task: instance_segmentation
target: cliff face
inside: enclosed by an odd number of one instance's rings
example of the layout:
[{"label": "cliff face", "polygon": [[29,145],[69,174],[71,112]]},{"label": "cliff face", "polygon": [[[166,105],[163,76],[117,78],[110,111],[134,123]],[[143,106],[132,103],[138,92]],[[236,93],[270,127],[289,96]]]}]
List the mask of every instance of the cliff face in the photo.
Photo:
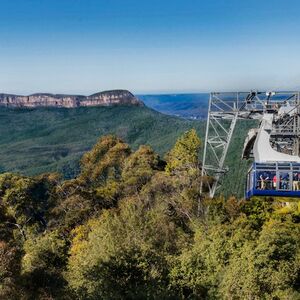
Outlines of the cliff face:
[{"label": "cliff face", "polygon": [[0,94],[0,106],[13,107],[27,107],[31,108],[36,107],[59,107],[72,108],[84,106],[86,107],[91,106],[102,106],[123,105],[127,105],[144,106],[143,102],[136,98],[133,94],[126,90],[113,90],[111,91],[106,91],[94,94],[89,96],[73,95],[40,94],[34,94],[27,96],[14,95],[6,94]]}]

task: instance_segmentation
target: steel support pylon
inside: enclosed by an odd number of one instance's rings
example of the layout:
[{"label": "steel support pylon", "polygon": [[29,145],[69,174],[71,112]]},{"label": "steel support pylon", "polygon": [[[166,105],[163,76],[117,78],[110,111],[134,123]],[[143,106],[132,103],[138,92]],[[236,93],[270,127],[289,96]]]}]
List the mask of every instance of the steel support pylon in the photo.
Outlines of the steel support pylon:
[{"label": "steel support pylon", "polygon": [[[215,193],[220,186],[220,180],[222,176],[227,170],[224,166],[225,161],[231,139],[238,117],[238,109],[234,106],[229,108],[231,113],[221,114],[222,110],[218,104],[219,101],[223,104],[221,99],[215,99],[212,93],[210,96],[207,122],[202,167],[202,177],[207,176],[213,178],[213,182],[211,183],[207,182],[210,197],[213,197]],[[203,184],[201,181],[200,193],[202,193]]]}]

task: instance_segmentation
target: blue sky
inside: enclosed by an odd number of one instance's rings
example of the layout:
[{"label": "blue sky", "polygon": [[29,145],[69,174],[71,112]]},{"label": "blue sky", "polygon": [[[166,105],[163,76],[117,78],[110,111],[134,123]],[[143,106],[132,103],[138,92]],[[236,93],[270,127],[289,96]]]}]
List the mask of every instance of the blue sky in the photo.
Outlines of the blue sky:
[{"label": "blue sky", "polygon": [[197,0],[63,0],[0,0],[0,92],[7,92],[28,94],[34,92],[78,93],[87,94],[102,90],[121,88],[128,89],[136,93],[173,93],[221,90],[278,89],[300,89],[300,1],[240,0]]}]

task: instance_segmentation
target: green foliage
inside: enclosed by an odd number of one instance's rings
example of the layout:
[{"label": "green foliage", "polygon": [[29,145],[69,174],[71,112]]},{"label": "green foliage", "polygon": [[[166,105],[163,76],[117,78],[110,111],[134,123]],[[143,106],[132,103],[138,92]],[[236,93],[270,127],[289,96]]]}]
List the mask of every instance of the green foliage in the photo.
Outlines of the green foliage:
[{"label": "green foliage", "polygon": [[[280,221],[271,218],[276,215],[270,213],[265,216],[265,208],[257,205],[257,198],[238,206],[225,203],[221,206],[222,200],[213,201],[209,203],[210,210],[214,211],[215,204],[222,216],[216,219],[216,213],[212,212],[205,224],[199,224],[194,227],[195,233],[195,238],[191,247],[185,250],[175,261],[171,272],[172,284],[174,288],[178,288],[182,297],[188,296],[212,299],[299,299],[299,253],[300,249],[299,244],[299,225],[288,220]],[[253,217],[258,213],[260,222],[262,214],[265,218],[262,227],[253,222]],[[269,207],[273,204],[273,210],[276,210],[277,203],[269,203]],[[249,212],[249,205],[255,207],[255,211]],[[243,211],[248,211],[247,217]]]},{"label": "green foliage", "polygon": [[120,106],[113,107],[97,107],[66,109],[62,108],[14,109],[1,107],[0,112],[0,171],[5,172],[16,172],[31,176],[47,172],[58,172],[63,174],[65,178],[74,178],[80,171],[79,162],[82,154],[91,149],[100,136],[111,134],[118,136],[127,142],[133,149],[137,149],[140,145],[147,144],[151,145],[161,156],[165,154],[175,142],[177,137],[187,130],[194,127],[200,132],[204,131],[204,122],[185,120],[175,117],[164,115],[146,107]]},{"label": "green foliage", "polygon": [[264,223],[271,215],[274,211],[274,205],[272,198],[262,197],[253,197],[250,201],[246,202],[243,208],[243,212],[247,215],[249,220],[255,228],[260,228]]},{"label": "green foliage", "polygon": [[163,207],[159,206],[147,211],[142,203],[137,199],[132,198],[122,202],[118,210],[105,211],[99,219],[94,219],[85,226],[77,228],[74,232],[74,237],[70,253],[69,268],[67,277],[70,285],[82,299],[122,299],[166,297],[170,292],[167,288],[167,280],[168,256],[177,250],[178,230],[165,213]]},{"label": "green foliage", "polygon": [[197,168],[199,162],[200,140],[197,134],[195,129],[191,129],[183,134],[176,142],[176,143],[172,150],[168,153],[167,158],[168,164],[167,162],[166,170],[168,173],[172,173],[178,170],[189,170]]},{"label": "green foliage", "polygon": [[107,180],[116,180],[120,178],[124,161],[130,154],[130,149],[128,145],[118,138],[114,136],[105,136],[100,139],[97,144],[93,147],[91,151],[87,152],[83,157],[81,161],[81,171],[80,178],[88,183],[95,185],[105,185]]},{"label": "green foliage", "polygon": [[222,297],[219,293],[219,287],[222,281],[223,275],[227,267],[230,258],[232,254],[238,251],[245,241],[252,239],[254,234],[249,228],[245,219],[241,217],[231,221],[233,223],[220,223],[213,218],[205,224],[196,223],[194,227],[194,240],[191,247],[184,250],[182,254],[174,261],[174,266],[171,272],[172,284],[175,289],[179,289],[179,292],[183,297],[187,295],[194,297],[213,299],[218,299]]},{"label": "green foliage", "polygon": [[56,173],[46,174],[36,177],[29,177],[7,173],[0,175],[0,298],[7,299],[300,299],[300,204],[296,201],[289,203],[270,198],[253,198],[247,201],[223,197],[212,199],[200,199],[199,188],[201,170],[198,161],[200,141],[195,131],[191,130],[184,133],[169,152],[166,164],[150,146],[140,146],[135,152],[120,139],[114,136],[102,137],[94,147],[83,156],[78,178],[64,180]]},{"label": "green foliage", "polygon": [[130,147],[118,138],[114,136],[107,136],[101,138],[95,146],[88,152],[84,155],[81,161],[81,172],[78,178],[66,181],[61,184],[57,185],[56,190],[52,198],[56,198],[56,205],[52,211],[53,216],[55,216],[55,222],[52,226],[59,223],[61,229],[63,228],[69,231],[76,226],[83,223],[93,216],[98,214],[101,209],[111,207],[115,205],[120,192],[121,176],[125,159],[130,155]]},{"label": "green foliage", "polygon": [[8,242],[12,237],[13,235],[13,231],[11,228],[11,226],[8,226],[10,222],[10,220],[6,214],[5,209],[3,205],[2,206],[0,201],[0,241],[4,241]]},{"label": "green foliage", "polygon": [[44,177],[39,179],[10,174],[11,173],[6,173],[0,176],[0,199],[7,215],[11,220],[10,224],[15,226],[25,239],[26,237],[26,230],[32,230],[36,231],[45,229],[46,225],[45,214],[49,208],[48,201],[48,190],[49,186],[45,183]]},{"label": "green foliage", "polygon": [[50,212],[50,218],[48,227],[53,228],[58,228],[62,232],[68,233],[75,227],[86,221],[95,214],[97,214],[101,209],[113,206],[110,199],[104,199],[97,194],[96,190],[89,187],[84,182],[79,179],[72,179],[57,185],[55,191],[51,197],[55,199],[56,204]]},{"label": "green foliage", "polygon": [[0,299],[17,299],[17,296],[21,298],[22,292],[18,284],[18,280],[20,277],[20,254],[17,248],[10,245],[4,242],[0,241]]},{"label": "green foliage", "polygon": [[54,298],[62,296],[64,288],[66,284],[62,275],[62,269],[63,271],[67,261],[67,245],[65,240],[55,231],[35,237],[32,237],[25,242],[23,248],[25,253],[22,260],[21,265],[23,283],[28,294],[34,299],[43,297]]},{"label": "green foliage", "polygon": [[231,257],[229,266],[226,270],[221,286],[221,290],[227,298],[239,299],[243,298],[260,299],[295,299],[300,296],[299,289],[300,254],[299,249],[299,225],[270,220],[263,228],[257,240],[251,242],[245,243],[241,250]]},{"label": "green foliage", "polygon": [[152,148],[148,146],[140,146],[138,150],[131,155],[125,162],[123,170],[122,175],[123,184],[125,189],[125,194],[127,193],[137,192],[149,181],[156,171],[160,169],[163,164],[160,160],[158,155],[154,152]]}]

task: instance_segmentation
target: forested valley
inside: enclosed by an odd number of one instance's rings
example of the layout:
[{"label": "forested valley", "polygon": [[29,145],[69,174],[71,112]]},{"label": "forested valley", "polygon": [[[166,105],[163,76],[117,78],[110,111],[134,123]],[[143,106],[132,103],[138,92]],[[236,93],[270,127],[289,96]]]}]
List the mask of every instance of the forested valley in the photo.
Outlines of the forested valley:
[{"label": "forested valley", "polygon": [[[118,137],[111,135],[101,137],[94,147],[83,155],[80,164],[80,172],[76,178],[67,180],[57,173],[48,173],[31,177],[10,173],[0,174],[0,299],[300,299],[300,205],[296,202],[287,203],[270,198],[254,198],[247,200],[219,196],[213,199],[200,197],[201,164],[199,157],[201,142],[195,130],[191,129],[183,134],[165,156],[161,157],[148,145],[141,146],[135,151]],[[204,183],[214,179],[203,177]]]}]

